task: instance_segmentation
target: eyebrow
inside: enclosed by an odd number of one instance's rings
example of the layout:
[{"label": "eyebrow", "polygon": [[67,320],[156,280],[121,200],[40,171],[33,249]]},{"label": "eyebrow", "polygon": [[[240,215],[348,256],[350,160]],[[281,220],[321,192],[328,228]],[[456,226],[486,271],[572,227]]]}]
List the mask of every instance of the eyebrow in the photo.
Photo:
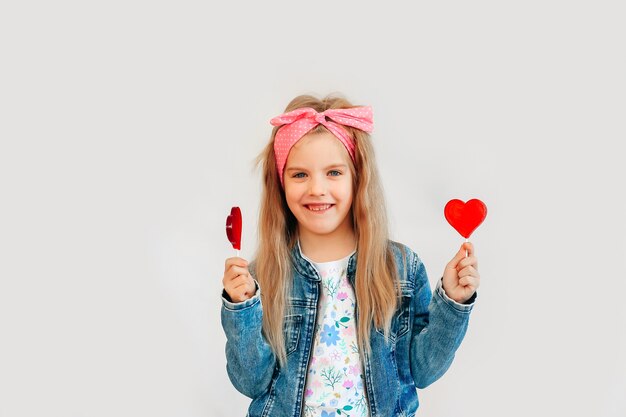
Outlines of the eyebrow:
[{"label": "eyebrow", "polygon": [[[347,169],[347,165],[346,164],[336,163],[338,164],[333,164],[326,167],[324,170],[328,170],[332,168],[340,168]],[[306,171],[306,169],[305,168],[297,167],[289,167],[284,171]]]}]

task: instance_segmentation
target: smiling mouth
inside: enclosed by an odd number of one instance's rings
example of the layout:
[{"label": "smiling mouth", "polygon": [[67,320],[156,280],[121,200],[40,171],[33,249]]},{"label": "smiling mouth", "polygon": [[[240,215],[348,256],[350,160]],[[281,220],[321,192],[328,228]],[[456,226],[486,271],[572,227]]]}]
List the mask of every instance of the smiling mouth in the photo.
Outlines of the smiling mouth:
[{"label": "smiling mouth", "polygon": [[305,205],[305,206],[309,211],[318,212],[324,212],[326,211],[333,206],[335,206],[332,204],[318,204],[314,205]]}]

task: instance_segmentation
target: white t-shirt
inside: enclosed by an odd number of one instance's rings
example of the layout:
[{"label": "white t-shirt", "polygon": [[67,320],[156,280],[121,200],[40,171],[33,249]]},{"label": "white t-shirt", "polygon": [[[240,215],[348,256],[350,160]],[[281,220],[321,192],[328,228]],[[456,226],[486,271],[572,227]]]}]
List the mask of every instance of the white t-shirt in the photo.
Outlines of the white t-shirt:
[{"label": "white t-shirt", "polygon": [[361,417],[369,415],[364,384],[363,369],[359,354],[356,334],[355,315],[355,293],[347,278],[347,268],[350,255],[340,260],[320,263],[315,262],[307,258],[317,269],[321,278],[321,288],[312,354],[307,373],[304,401],[304,417],[341,416]]}]

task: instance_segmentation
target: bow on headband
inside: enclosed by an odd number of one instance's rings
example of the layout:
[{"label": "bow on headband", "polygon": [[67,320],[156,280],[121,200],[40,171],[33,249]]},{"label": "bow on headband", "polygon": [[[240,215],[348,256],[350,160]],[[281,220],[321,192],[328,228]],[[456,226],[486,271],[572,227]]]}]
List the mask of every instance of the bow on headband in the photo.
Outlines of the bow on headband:
[{"label": "bow on headband", "polygon": [[371,106],[361,106],[345,109],[329,109],[319,113],[311,108],[300,108],[273,118],[270,122],[273,126],[282,126],[275,135],[274,148],[278,172],[281,183],[284,189],[283,172],[289,152],[293,145],[308,132],[319,124],[323,125],[341,141],[354,161],[354,142],[342,125],[356,128],[370,133],[373,128],[373,115]]}]

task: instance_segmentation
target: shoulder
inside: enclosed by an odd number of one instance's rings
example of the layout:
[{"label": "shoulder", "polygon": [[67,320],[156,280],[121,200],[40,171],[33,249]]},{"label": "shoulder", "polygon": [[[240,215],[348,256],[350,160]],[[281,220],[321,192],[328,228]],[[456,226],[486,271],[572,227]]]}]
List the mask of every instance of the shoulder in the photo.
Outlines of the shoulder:
[{"label": "shoulder", "polygon": [[399,242],[388,240],[389,247],[393,255],[401,284],[410,286],[414,288],[420,286],[425,274],[421,272],[425,270],[422,261],[416,252],[407,246]]}]

